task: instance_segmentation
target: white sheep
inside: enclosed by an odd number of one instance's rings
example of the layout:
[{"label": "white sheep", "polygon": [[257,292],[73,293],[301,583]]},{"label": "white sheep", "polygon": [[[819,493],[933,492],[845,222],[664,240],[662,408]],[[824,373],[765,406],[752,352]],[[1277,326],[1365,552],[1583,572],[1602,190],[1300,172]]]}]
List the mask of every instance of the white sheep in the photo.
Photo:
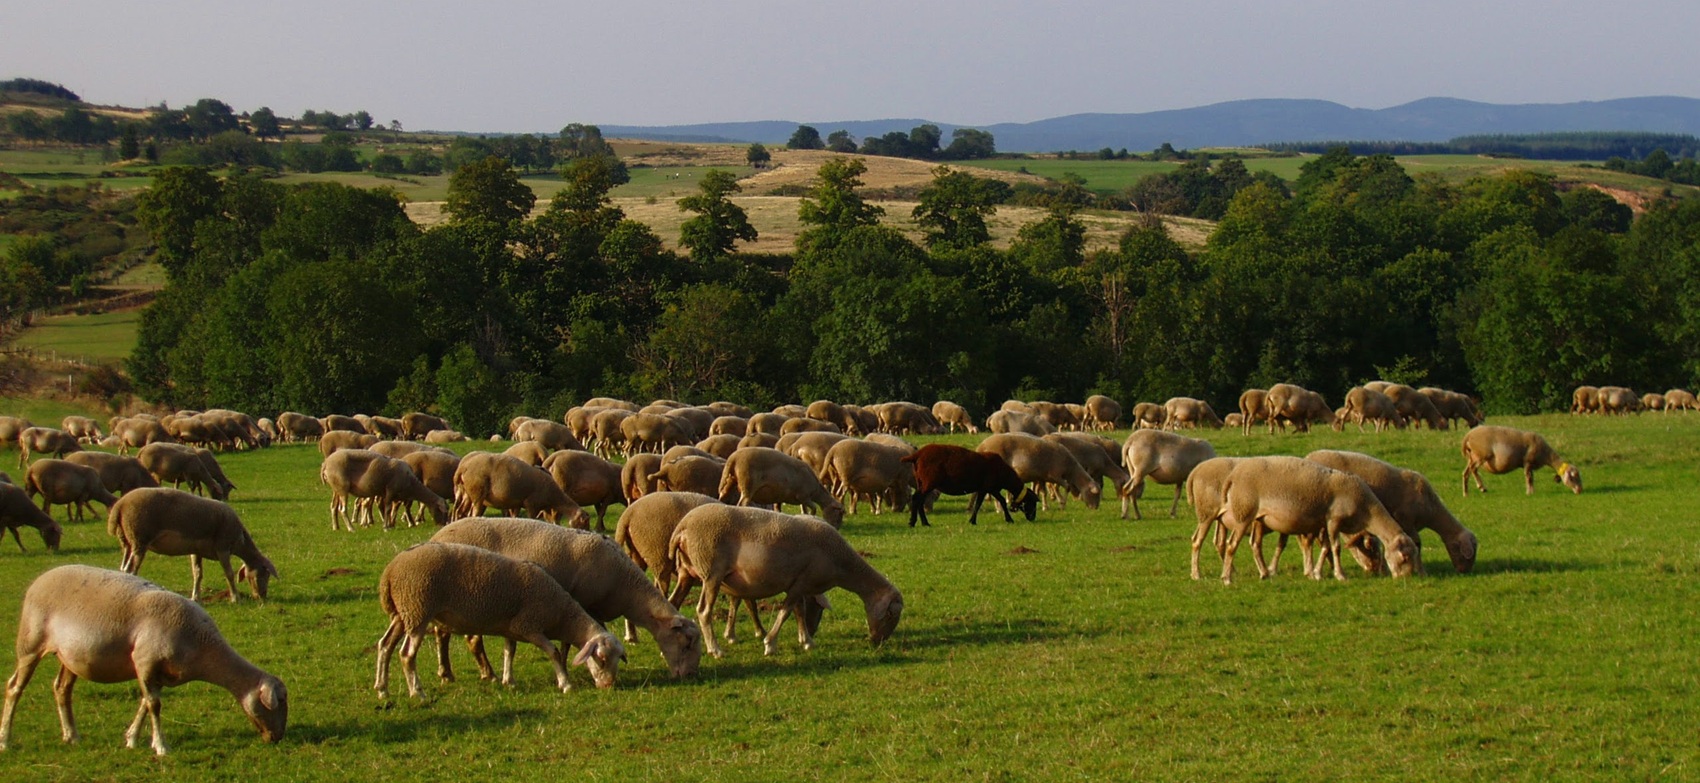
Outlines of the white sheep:
[{"label": "white sheep", "polygon": [[[259,549],[233,509],[224,503],[170,488],[145,488],[126,493],[110,508],[106,531],[120,542],[122,554],[121,570],[137,575],[148,551],[171,556],[189,555],[192,574],[191,598],[198,599],[202,576],[202,560],[207,557],[219,561],[226,577],[232,603],[237,601],[237,581],[249,582],[254,595],[263,601],[267,596],[269,581],[278,575],[277,569]],[[229,561],[233,554],[245,563],[241,569],[233,571]]]},{"label": "white sheep", "polygon": [[1090,477],[1068,448],[1025,433],[1003,433],[990,436],[976,447],[976,452],[1000,455],[1023,481],[1038,484],[1053,484],[1065,487],[1072,494],[1081,499],[1090,510],[1098,508],[1101,497],[1101,485]]},{"label": "white sheep", "polygon": [[1473,474],[1479,491],[1486,493],[1479,471],[1484,467],[1492,474],[1502,474],[1521,467],[1525,474],[1526,494],[1534,494],[1533,472],[1540,467],[1553,467],[1556,472],[1555,480],[1572,489],[1575,494],[1582,493],[1582,482],[1576,466],[1562,460],[1544,438],[1537,433],[1494,425],[1480,425],[1466,433],[1461,448],[1467,463],[1462,475],[1463,493],[1468,496],[1470,478]]},{"label": "white sheep", "polygon": [[[736,600],[759,600],[784,593],[784,603],[764,636],[764,655],[777,652],[777,635],[788,616],[799,617],[799,641],[805,650],[813,648],[812,639],[826,592],[836,586],[857,594],[864,601],[871,642],[877,646],[891,635],[904,611],[901,592],[867,562],[831,525],[811,517],[800,517],[760,509],[704,504],[683,516],[670,538],[669,552],[681,579],[700,583],[704,589],[697,605],[698,623],[708,628],[714,604],[722,591]],[[702,636],[710,654],[720,658],[723,654],[711,632]]]},{"label": "white sheep", "polygon": [[614,686],[619,662],[625,658],[623,645],[597,622],[540,566],[464,544],[426,542],[398,553],[385,568],[379,582],[379,602],[391,621],[378,642],[375,689],[381,699],[388,699],[389,663],[398,642],[405,641],[400,652],[410,697],[421,696],[415,660],[424,635],[434,623],[447,633],[502,637],[506,640],[501,683],[511,684],[516,639],[532,643],[544,651],[556,673],[556,686],[564,692],[570,689],[565,656],[552,640],[580,648],[571,665],[587,665],[598,688]]},{"label": "white sheep", "polygon": [[1122,497],[1122,518],[1126,519],[1130,502],[1136,519],[1143,519],[1137,504],[1144,492],[1144,480],[1148,477],[1157,483],[1175,485],[1175,494],[1171,509],[1171,517],[1176,516],[1183,488],[1196,466],[1217,456],[1213,445],[1204,440],[1191,438],[1166,431],[1145,429],[1132,432],[1122,446],[1122,461],[1130,475],[1120,493]]},{"label": "white sheep", "polygon": [[105,683],[137,680],[141,690],[140,707],[125,734],[126,747],[135,747],[145,717],[150,723],[153,750],[159,755],[167,754],[161,723],[161,690],[192,681],[207,681],[229,690],[266,742],[278,742],[285,734],[288,712],[287,691],[282,681],[251,664],[228,644],[207,612],[194,602],[137,577],[84,565],[61,565],[33,580],[24,595],[18,633],[16,669],[8,681],[4,706],[0,719],[0,751],[9,747],[17,701],[44,655],[57,656],[61,668],[54,684],[64,742],[79,741],[71,707],[73,689],[79,677]]},{"label": "white sheep", "polygon": [[1446,507],[1427,478],[1417,471],[1400,468],[1382,460],[1361,453],[1332,450],[1319,450],[1306,455],[1305,459],[1357,476],[1365,482],[1417,546],[1416,571],[1423,572],[1421,529],[1431,529],[1440,536],[1458,573],[1469,573],[1474,567],[1479,541]]},{"label": "white sheep", "polygon": [[774,449],[739,449],[727,462],[717,495],[726,503],[735,502],[740,505],[797,504],[806,511],[811,507],[819,509],[824,519],[835,527],[843,523],[844,508],[819,480],[817,473],[801,460]]}]

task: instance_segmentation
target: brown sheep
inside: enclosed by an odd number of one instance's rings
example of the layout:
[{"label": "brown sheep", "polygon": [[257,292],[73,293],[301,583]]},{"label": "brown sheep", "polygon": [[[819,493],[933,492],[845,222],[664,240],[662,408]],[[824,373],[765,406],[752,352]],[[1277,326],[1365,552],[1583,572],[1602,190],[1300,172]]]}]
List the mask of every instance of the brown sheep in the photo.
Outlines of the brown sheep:
[{"label": "brown sheep", "polygon": [[98,501],[109,510],[117,499],[104,485],[99,472],[92,468],[62,460],[42,459],[31,465],[25,477],[24,488],[29,498],[41,495],[43,512],[50,514],[52,505],[56,503],[67,506],[67,521],[71,521],[74,512],[75,521],[83,521],[86,512],[92,513],[91,501]]},{"label": "brown sheep", "polygon": [[[148,551],[169,556],[187,555],[190,560],[192,579],[190,599],[198,599],[202,576],[202,559],[218,560],[228,581],[231,603],[238,600],[237,581],[248,582],[256,598],[267,599],[269,581],[279,575],[277,569],[259,549],[233,509],[223,503],[169,488],[146,488],[127,493],[115,503],[108,514],[106,531],[120,542],[122,553],[121,571],[137,575]],[[239,571],[233,571],[229,560],[234,555],[245,563]]]},{"label": "brown sheep", "polygon": [[23,526],[29,526],[37,529],[49,551],[58,551],[62,536],[62,526],[47,513],[36,507],[23,489],[9,483],[0,483],[0,531],[9,530],[21,551],[26,551],[17,530]]},{"label": "brown sheep", "polygon": [[92,468],[98,472],[102,482],[108,491],[117,494],[140,488],[159,486],[157,480],[137,459],[98,451],[83,451],[66,455],[66,461]]},{"label": "brown sheep", "polygon": [[[581,507],[594,507],[596,511],[596,531],[606,533],[605,518],[607,509],[614,504],[626,505],[627,500],[622,488],[621,467],[586,451],[578,450],[565,450],[551,454],[542,466],[572,501]],[[580,517],[585,521],[584,527],[588,527],[588,517]]]},{"label": "brown sheep", "polygon": [[522,511],[532,516],[547,519],[558,524],[568,520],[581,527],[588,527],[587,515],[555,482],[548,472],[508,456],[486,452],[474,452],[462,458],[454,477],[456,513],[460,516],[482,516],[487,507],[495,507],[508,516],[515,516]]},{"label": "brown sheep", "polygon": [[1468,496],[1470,478],[1473,474],[1479,491],[1486,493],[1479,471],[1484,467],[1492,474],[1503,474],[1521,467],[1525,474],[1526,494],[1532,495],[1534,491],[1533,473],[1540,467],[1552,467],[1556,470],[1555,481],[1572,489],[1575,494],[1582,493],[1582,483],[1577,466],[1561,460],[1555,450],[1538,433],[1491,425],[1479,425],[1465,434],[1461,449],[1467,463],[1462,475],[1463,493]]}]

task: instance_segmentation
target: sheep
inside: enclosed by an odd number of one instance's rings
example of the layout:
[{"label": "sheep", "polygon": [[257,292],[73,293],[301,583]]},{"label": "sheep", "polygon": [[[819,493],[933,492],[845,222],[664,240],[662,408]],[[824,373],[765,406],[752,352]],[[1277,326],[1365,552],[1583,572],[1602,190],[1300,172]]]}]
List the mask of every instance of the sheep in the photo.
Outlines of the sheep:
[{"label": "sheep", "polygon": [[318,440],[318,445],[322,456],[328,457],[337,450],[344,449],[368,449],[378,442],[378,438],[366,433],[346,430],[331,430],[324,433]]},{"label": "sheep", "polygon": [[982,453],[996,454],[1003,458],[1023,481],[1060,485],[1066,487],[1070,493],[1081,499],[1090,510],[1098,508],[1101,495],[1101,486],[1091,478],[1067,448],[1034,436],[1021,433],[993,434],[978,445],[976,450]]},{"label": "sheep", "polygon": [[25,468],[33,453],[50,454],[55,458],[63,458],[64,454],[82,450],[76,438],[60,430],[40,427],[32,427],[22,431],[17,438],[20,448],[19,468]]},{"label": "sheep", "polygon": [[1101,488],[1102,482],[1108,479],[1125,505],[1126,501],[1125,489],[1130,477],[1122,466],[1121,443],[1098,435],[1081,432],[1064,432],[1043,436],[1045,440],[1064,446],[1076,459],[1092,481]]},{"label": "sheep", "polygon": [[36,426],[26,418],[10,416],[0,416],[0,447],[12,445],[18,445],[19,436],[23,431]]},{"label": "sheep", "polygon": [[1122,411],[1121,405],[1109,397],[1099,394],[1095,394],[1088,396],[1084,403],[1085,415],[1082,422],[1090,428],[1097,430],[1113,430],[1117,428]]},{"label": "sheep", "polygon": [[1135,405],[1132,413],[1134,429],[1149,427],[1154,428],[1161,428],[1166,415],[1163,405],[1147,402],[1140,402]]},{"label": "sheep", "polygon": [[670,411],[663,415],[676,421],[686,441],[695,441],[707,436],[716,416],[705,409],[697,407],[682,407]]},{"label": "sheep", "polygon": [[237,488],[226,476],[216,458],[209,449],[201,448],[194,449],[197,458],[202,464],[207,474],[222,488],[226,498]]},{"label": "sheep", "polygon": [[855,514],[859,497],[867,497],[876,515],[884,508],[899,509],[908,505],[913,491],[914,471],[900,460],[907,455],[904,451],[871,441],[848,439],[833,444],[825,456],[822,482],[849,507],[849,513]]},{"label": "sheep", "polygon": [[620,409],[635,413],[641,407],[629,401],[614,398],[598,397],[589,399],[583,403],[583,407],[590,408]]},{"label": "sheep", "polygon": [[487,506],[494,506],[509,515],[520,510],[560,524],[565,520],[582,527],[588,525],[587,515],[554,480],[548,472],[506,455],[484,452],[473,452],[462,459],[454,474],[455,508],[459,516],[482,516]]},{"label": "sheep", "polygon": [[660,464],[664,467],[686,457],[703,457],[720,460],[725,459],[693,445],[679,445],[668,449],[662,456]]},{"label": "sheep", "polygon": [[748,420],[754,414],[753,410],[744,405],[723,401],[713,401],[703,407],[716,417],[731,416]]},{"label": "sheep", "polygon": [[1421,529],[1431,529],[1440,536],[1458,573],[1469,573],[1473,568],[1478,548],[1477,537],[1460,523],[1446,507],[1427,478],[1417,471],[1403,469],[1370,456],[1354,452],[1319,450],[1306,455],[1306,459],[1356,476],[1363,480],[1416,545],[1415,571],[1423,573]]},{"label": "sheep", "polygon": [[1449,421],[1455,420],[1462,421],[1467,427],[1473,427],[1482,423],[1484,417],[1476,400],[1465,394],[1434,387],[1424,387],[1417,390],[1430,399],[1439,413]]},{"label": "sheep", "polygon": [[1137,503],[1143,494],[1145,479],[1149,477],[1158,484],[1175,485],[1175,495],[1171,507],[1171,517],[1176,517],[1182,491],[1194,469],[1200,464],[1217,456],[1213,445],[1204,440],[1191,438],[1160,430],[1134,430],[1124,442],[1122,448],[1122,459],[1129,476],[1122,491],[1122,518],[1126,520],[1128,507],[1131,503],[1135,519],[1143,519]]},{"label": "sheep", "polygon": [[621,408],[610,408],[597,413],[590,419],[590,429],[594,452],[606,459],[624,451],[625,436],[622,430],[622,421],[636,414],[635,410],[628,410]]},{"label": "sheep", "polygon": [[438,450],[431,446],[419,442],[408,440],[381,440],[371,446],[369,450],[394,459],[400,459],[409,454],[425,450]]},{"label": "sheep", "polygon": [[1162,429],[1196,428],[1201,423],[1220,429],[1224,423],[1207,402],[1190,397],[1172,397],[1164,403],[1164,417]]},{"label": "sheep", "polygon": [[765,433],[776,437],[782,434],[782,429],[784,425],[791,417],[784,416],[776,413],[758,413],[749,418],[746,428],[746,435],[753,433]]},{"label": "sheep", "polygon": [[266,417],[260,417],[256,422],[256,427],[264,434],[266,445],[282,441],[282,433],[278,428],[274,420]]},{"label": "sheep", "polygon": [[62,527],[48,513],[36,507],[23,489],[11,484],[9,480],[0,484],[0,529],[9,530],[21,551],[26,551],[17,529],[26,525],[37,529],[49,551],[58,551],[62,537]]},{"label": "sheep", "polygon": [[[715,602],[723,591],[734,600],[757,600],[785,593],[784,602],[763,638],[765,655],[777,652],[777,637],[785,620],[792,614],[798,616],[799,640],[805,651],[813,647],[812,639],[827,590],[838,587],[857,594],[864,603],[871,643],[877,647],[893,634],[903,612],[902,593],[855,551],[834,526],[816,519],[756,509],[704,504],[683,516],[670,538],[668,551],[682,580],[701,582],[702,592],[697,605],[698,624],[708,627]],[[711,633],[702,636],[709,653],[718,658],[724,655]]]},{"label": "sheep", "polygon": [[112,427],[112,433],[118,440],[118,454],[125,455],[133,448],[140,448],[154,442],[175,442],[174,438],[166,431],[160,422],[135,417],[118,420]]},{"label": "sheep", "polygon": [[617,523],[614,540],[640,569],[653,572],[655,587],[666,595],[672,592],[674,573],[672,561],[667,557],[667,544],[678,521],[689,511],[701,505],[721,502],[714,495],[675,491],[657,491],[633,501],[622,513]]},{"label": "sheep", "polygon": [[449,451],[432,449],[413,452],[403,455],[400,459],[407,464],[422,484],[445,501],[453,500],[453,476],[461,458]]},{"label": "sheep", "polygon": [[58,459],[42,459],[31,465],[25,477],[24,488],[29,498],[41,495],[43,512],[50,514],[52,503],[67,505],[67,521],[71,521],[73,511],[76,521],[83,521],[85,511],[92,511],[89,502],[98,501],[109,510],[118,499],[105,488],[99,472],[93,468]]},{"label": "sheep", "polygon": [[[202,560],[207,557],[219,561],[227,581],[231,603],[238,600],[237,584],[239,580],[249,583],[254,596],[263,601],[268,597],[269,581],[279,575],[275,566],[260,550],[234,510],[222,502],[207,499],[179,490],[164,487],[139,489],[125,494],[109,510],[106,531],[120,542],[122,557],[120,569],[131,574],[138,574],[148,551],[170,556],[187,555],[190,560],[192,579],[190,598],[198,601],[202,577]],[[233,571],[230,564],[232,554],[245,563],[239,571]]]},{"label": "sheep", "polygon": [[[628,501],[623,491],[620,466],[583,450],[563,450],[551,455],[542,466],[572,501],[581,507],[594,507],[597,513],[595,530],[606,533],[605,517],[608,507],[613,504],[625,505]],[[587,527],[589,518],[583,517]]]},{"label": "sheep", "polygon": [[1346,394],[1343,412],[1337,417],[1333,427],[1340,431],[1348,421],[1357,424],[1359,432],[1364,432],[1363,424],[1367,421],[1373,422],[1375,432],[1382,432],[1385,427],[1391,426],[1403,429],[1406,425],[1405,417],[1400,414],[1394,401],[1386,394],[1359,386],[1353,388]]},{"label": "sheep", "polygon": [[[1225,502],[1218,519],[1229,532],[1223,560],[1222,580],[1231,584],[1235,551],[1247,532],[1253,536],[1253,551],[1261,576],[1272,574],[1263,561],[1260,538],[1267,529],[1286,535],[1321,536],[1325,557],[1332,555],[1334,578],[1344,580],[1336,537],[1367,532],[1383,543],[1388,571],[1396,578],[1413,574],[1417,548],[1361,478],[1296,457],[1278,456],[1243,459],[1230,470],[1223,491]],[[1313,579],[1322,579],[1322,565],[1319,559],[1314,569],[1306,569]]]},{"label": "sheep", "polygon": [[433,623],[448,633],[501,636],[506,640],[501,683],[512,684],[512,664],[517,640],[529,641],[544,651],[555,671],[557,688],[566,693],[570,688],[563,651],[551,641],[581,648],[571,665],[587,665],[598,688],[614,687],[619,662],[626,657],[622,644],[593,619],[544,568],[477,547],[454,543],[425,542],[398,553],[384,569],[379,582],[380,605],[391,619],[378,644],[375,689],[380,699],[388,699],[389,662],[398,642],[402,642],[402,663],[410,697],[421,697],[415,660],[425,633]]},{"label": "sheep", "polygon": [[842,434],[826,432],[811,432],[807,433],[793,433],[781,438],[776,446],[777,450],[803,461],[816,476],[820,476],[824,471],[827,453],[834,445],[850,438]]},{"label": "sheep", "polygon": [[1266,389],[1246,389],[1239,398],[1238,404],[1244,435],[1249,436],[1253,425],[1265,417],[1264,407],[1267,394]]},{"label": "sheep", "polygon": [[370,450],[343,449],[327,457],[321,465],[320,479],[332,489],[331,512],[332,530],[339,529],[339,523],[352,532],[359,513],[350,518],[347,509],[349,497],[371,504],[382,510],[384,530],[394,529],[397,510],[416,502],[425,506],[438,526],[448,524],[448,504],[441,495],[425,486],[407,463]]},{"label": "sheep", "polygon": [[738,448],[764,447],[769,448],[776,448],[780,438],[772,434],[762,432],[750,431],[739,441]]},{"label": "sheep", "polygon": [[749,432],[749,419],[735,416],[720,416],[712,421],[708,430],[708,436],[731,435],[741,438]]},{"label": "sheep", "polygon": [[1598,407],[1599,388],[1591,385],[1582,385],[1573,390],[1571,414],[1583,414],[1597,412]]},{"label": "sheep", "polygon": [[732,452],[737,450],[744,436],[727,433],[708,437],[695,444],[697,448],[715,457],[722,459],[728,458]]},{"label": "sheep", "polygon": [[663,415],[640,413],[623,419],[620,425],[625,444],[624,452],[627,457],[638,451],[660,453],[672,446],[690,443],[696,440],[686,429],[689,423],[685,420]]},{"label": "sheep", "polygon": [[1426,422],[1431,430],[1447,430],[1450,426],[1447,418],[1440,413],[1430,398],[1410,386],[1401,384],[1390,384],[1381,392],[1394,402],[1397,412],[1409,422]]},{"label": "sheep", "polygon": [[774,449],[751,448],[739,450],[727,461],[717,495],[725,502],[746,506],[761,504],[797,504],[807,511],[812,507],[818,509],[823,519],[835,528],[843,524],[844,508],[821,483],[816,472],[801,460]]},{"label": "sheep", "polygon": [[137,459],[98,451],[82,451],[66,455],[66,461],[92,468],[99,473],[102,483],[108,491],[117,494],[144,487],[154,487],[159,485],[156,479]]},{"label": "sheep", "polygon": [[1055,432],[1056,428],[1048,421],[1036,415],[1017,411],[999,410],[989,416],[986,423],[988,431],[995,434],[1021,433],[1039,436]]},{"label": "sheep", "polygon": [[918,447],[900,437],[886,433],[872,433],[864,438],[865,442],[878,443],[896,449],[905,454],[913,454]]},{"label": "sheep", "polygon": [[436,445],[468,441],[469,439],[465,434],[454,430],[432,430],[424,435],[423,442],[427,444]]},{"label": "sheep", "polygon": [[412,411],[403,414],[400,420],[402,433],[406,439],[416,441],[422,440],[431,432],[452,430],[447,421],[439,417],[416,411]]},{"label": "sheep", "polygon": [[72,708],[74,687],[79,677],[105,683],[137,680],[141,691],[139,710],[125,733],[126,747],[135,748],[145,716],[150,722],[152,751],[163,757],[168,750],[162,734],[161,699],[162,688],[194,681],[209,682],[229,690],[265,741],[273,744],[285,736],[289,700],[284,682],[247,661],[229,645],[206,610],[191,601],[129,574],[75,564],[56,567],[36,578],[25,591],[19,624],[16,668],[7,683],[5,703],[0,716],[0,751],[9,747],[17,702],[43,657],[50,654],[59,658],[60,672],[53,685],[64,742],[79,741]]},{"label": "sheep", "polygon": [[1227,428],[1241,429],[1246,418],[1240,413],[1236,412],[1231,412],[1223,417],[1223,426]]},{"label": "sheep", "polygon": [[1213,457],[1198,463],[1192,468],[1184,480],[1187,496],[1195,511],[1197,526],[1191,540],[1191,578],[1196,581],[1200,579],[1199,553],[1205,537],[1216,528],[1215,544],[1219,557],[1224,557],[1226,541],[1225,526],[1217,526],[1225,508],[1227,479],[1233,469],[1244,458],[1224,457]]},{"label": "sheep", "polygon": [[[702,632],[694,621],[684,616],[644,574],[644,570],[623,552],[620,545],[600,535],[563,528],[528,519],[506,518],[468,518],[453,523],[434,534],[432,541],[472,545],[539,565],[571,595],[592,619],[605,624],[617,617],[625,618],[628,631],[639,625],[654,637],[675,678],[695,676],[700,662]],[[481,644],[474,655],[485,668]],[[440,662],[446,672],[448,658],[440,652]]]},{"label": "sheep", "polygon": [[1291,384],[1274,384],[1265,397],[1264,416],[1268,420],[1270,434],[1278,424],[1284,433],[1287,424],[1292,423],[1299,432],[1308,432],[1311,422],[1332,423],[1338,418],[1336,412],[1330,408],[1320,394]]},{"label": "sheep", "polygon": [[1010,399],[1003,402],[1000,406],[1000,410],[1027,414],[1030,415],[1036,415],[1037,411],[1033,406],[1026,402],[1014,399]]},{"label": "sheep", "polygon": [[147,445],[139,451],[136,459],[162,484],[169,481],[174,487],[186,483],[196,492],[205,491],[218,500],[225,500],[229,497],[224,483],[219,481],[200,457],[200,450],[188,445],[161,442]]},{"label": "sheep", "polygon": [[622,467],[621,474],[621,485],[623,493],[628,500],[635,500],[658,489],[656,482],[651,477],[661,468],[661,457],[654,454],[637,454],[628,458]]},{"label": "sheep", "polygon": [[718,493],[725,471],[725,461],[711,457],[697,456],[686,456],[668,463],[665,459],[657,471],[646,478],[655,483],[659,491],[704,493],[712,495]]},{"label": "sheep", "polygon": [[807,418],[832,424],[838,427],[841,432],[850,428],[843,406],[830,400],[816,400],[807,406],[803,415]]},{"label": "sheep", "polygon": [[931,410],[935,420],[951,434],[962,430],[971,433],[978,433],[978,428],[964,407],[952,401],[941,400],[934,403]]},{"label": "sheep", "polygon": [[344,431],[358,433],[367,433],[364,423],[357,417],[337,414],[332,414],[324,417],[319,420],[325,432]]},{"label": "sheep", "polygon": [[1663,394],[1659,393],[1644,393],[1640,399],[1640,407],[1644,410],[1663,410],[1665,406],[1665,399]]},{"label": "sheep", "polygon": [[894,434],[938,434],[943,428],[931,410],[914,403],[900,401],[883,404],[879,410],[880,430]]},{"label": "sheep", "polygon": [[526,440],[514,443],[501,453],[508,456],[513,457],[529,465],[536,466],[541,466],[549,454],[548,449],[538,442]]},{"label": "sheep", "polygon": [[276,423],[284,441],[289,442],[301,441],[306,442],[316,441],[325,434],[324,425],[317,419],[297,412],[285,411],[278,414]]},{"label": "sheep", "polygon": [[[911,403],[885,403],[867,408],[851,404],[844,405],[846,434],[862,436],[880,431],[885,428],[883,413],[893,405],[914,405]],[[900,424],[894,426],[913,426],[933,432],[937,430],[936,422],[932,421],[930,410],[916,406],[919,410],[908,418],[914,425]]]},{"label": "sheep", "polygon": [[784,421],[780,428],[780,435],[808,432],[827,432],[839,434],[844,433],[844,428],[835,423],[809,418],[792,418]]},{"label": "sheep", "polygon": [[513,434],[514,441],[531,441],[542,447],[547,452],[562,450],[585,450],[582,444],[567,425],[543,419],[532,419],[521,424]]},{"label": "sheep", "polygon": [[82,443],[92,445],[101,440],[104,436],[98,424],[91,418],[83,416],[71,415],[64,418],[61,423],[61,430],[67,434],[78,439]]},{"label": "sheep", "polygon": [[[985,497],[989,495],[997,503],[1007,523],[1014,523],[1008,507],[1013,504],[1020,508],[1029,522],[1035,518],[1038,501],[1037,495],[1026,488],[1025,483],[1000,455],[983,453],[957,446],[945,444],[929,444],[900,460],[913,466],[916,478],[915,492],[911,497],[909,526],[913,528],[918,517],[923,526],[930,526],[925,509],[928,499],[936,493],[972,496],[969,505],[970,525],[977,524],[977,513]],[[1010,493],[1008,503],[1003,496],[1004,492]]]},{"label": "sheep", "polygon": [[1521,467],[1525,475],[1526,495],[1534,494],[1534,470],[1543,467],[1553,467],[1556,472],[1554,480],[1568,487],[1576,494],[1582,493],[1582,483],[1578,467],[1560,459],[1556,451],[1537,433],[1494,425],[1480,425],[1467,432],[1460,447],[1467,463],[1462,475],[1463,495],[1468,496],[1470,478],[1473,474],[1479,491],[1486,493],[1479,471],[1484,467],[1492,474],[1502,474]]},{"label": "sheep", "polygon": [[1674,410],[1700,410],[1700,403],[1692,392],[1678,388],[1673,388],[1665,393],[1665,401],[1664,408],[1667,412]]}]

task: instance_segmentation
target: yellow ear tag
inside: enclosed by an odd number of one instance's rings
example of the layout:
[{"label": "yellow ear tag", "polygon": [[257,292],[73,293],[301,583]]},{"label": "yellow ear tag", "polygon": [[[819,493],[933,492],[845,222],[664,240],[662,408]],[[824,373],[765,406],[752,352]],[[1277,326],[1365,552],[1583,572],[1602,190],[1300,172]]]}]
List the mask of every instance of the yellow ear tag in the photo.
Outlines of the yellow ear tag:
[{"label": "yellow ear tag", "polygon": [[1566,463],[1561,463],[1558,467],[1558,472],[1561,474],[1566,473],[1571,467],[1570,463],[1564,462]]}]

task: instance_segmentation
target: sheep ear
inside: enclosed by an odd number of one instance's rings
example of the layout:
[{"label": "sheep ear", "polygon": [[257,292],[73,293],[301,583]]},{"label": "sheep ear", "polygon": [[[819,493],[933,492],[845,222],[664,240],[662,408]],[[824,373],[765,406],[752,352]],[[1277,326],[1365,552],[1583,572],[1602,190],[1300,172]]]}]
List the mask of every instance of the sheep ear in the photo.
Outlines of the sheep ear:
[{"label": "sheep ear", "polygon": [[259,698],[262,705],[271,710],[277,709],[279,701],[278,694],[270,682],[262,683],[259,693]]},{"label": "sheep ear", "polygon": [[829,599],[825,594],[817,594],[811,597],[823,610],[831,610],[831,605]]}]

